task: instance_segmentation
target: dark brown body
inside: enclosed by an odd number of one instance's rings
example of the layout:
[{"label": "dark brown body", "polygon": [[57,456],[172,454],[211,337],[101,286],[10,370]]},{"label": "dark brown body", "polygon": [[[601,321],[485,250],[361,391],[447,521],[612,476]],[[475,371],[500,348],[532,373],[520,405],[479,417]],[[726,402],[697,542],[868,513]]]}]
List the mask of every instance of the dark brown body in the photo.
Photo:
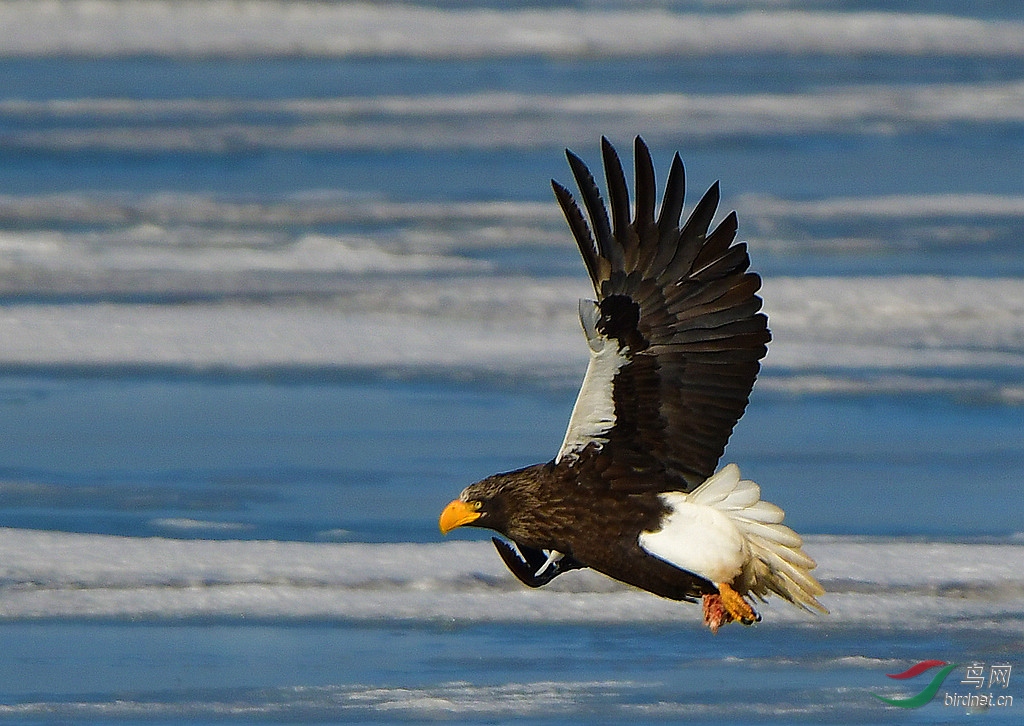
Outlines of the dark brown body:
[{"label": "dark brown body", "polygon": [[[586,454],[572,463],[546,463],[491,476],[466,489],[469,496],[485,498],[487,504],[480,518],[470,525],[492,529],[510,539],[521,549],[556,551],[571,558],[580,566],[591,568],[609,577],[673,600],[691,600],[716,590],[711,583],[648,554],[638,545],[641,532],[659,530],[665,509],[657,493],[623,491],[588,477],[587,472],[593,473],[593,460]],[[580,507],[581,499],[588,504]]]}]

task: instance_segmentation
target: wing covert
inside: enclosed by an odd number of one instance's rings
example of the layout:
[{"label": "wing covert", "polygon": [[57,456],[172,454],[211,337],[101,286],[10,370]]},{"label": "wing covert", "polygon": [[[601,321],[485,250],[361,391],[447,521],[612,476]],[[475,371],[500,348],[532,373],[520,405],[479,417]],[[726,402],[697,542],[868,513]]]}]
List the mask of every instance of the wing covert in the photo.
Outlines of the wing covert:
[{"label": "wing covert", "polygon": [[[736,423],[744,411],[770,337],[759,296],[760,276],[748,271],[749,259],[745,243],[735,243],[737,220],[733,212],[711,230],[720,195],[717,182],[705,193],[680,228],[686,177],[678,153],[670,168],[660,211],[655,219],[656,194],[654,170],[648,146],[637,136],[634,146],[635,210],[631,219],[628,186],[618,154],[605,137],[601,142],[609,199],[607,208],[585,162],[568,150],[567,158],[581,194],[586,215],[566,188],[552,180],[554,192],[581,252],[597,301],[581,301],[581,315],[592,358],[556,462],[598,456],[608,460],[596,468],[603,472],[650,470],[643,490],[692,489],[712,474]],[[609,486],[637,487],[640,478],[604,475]]]}]

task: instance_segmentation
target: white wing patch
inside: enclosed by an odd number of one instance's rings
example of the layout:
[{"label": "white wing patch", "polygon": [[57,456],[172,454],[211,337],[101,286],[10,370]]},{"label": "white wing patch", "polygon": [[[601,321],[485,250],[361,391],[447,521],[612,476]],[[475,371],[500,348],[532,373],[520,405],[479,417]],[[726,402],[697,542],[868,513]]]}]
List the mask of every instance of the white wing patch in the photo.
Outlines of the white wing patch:
[{"label": "white wing patch", "polygon": [[658,531],[640,533],[639,544],[645,551],[673,565],[716,583],[726,582],[744,594],[749,592],[763,599],[770,591],[805,609],[826,610],[815,598],[825,591],[810,572],[817,564],[802,551],[802,540],[798,534],[783,524],[784,511],[775,505],[760,499],[760,488],[752,481],[741,479],[739,467],[730,463],[690,493],[670,492],[660,495],[669,511]]},{"label": "white wing patch", "polygon": [[555,459],[556,463],[568,456],[575,456],[590,443],[595,442],[600,446],[607,442],[605,435],[615,424],[616,419],[613,394],[613,384],[616,374],[630,360],[620,351],[617,341],[606,338],[597,331],[596,326],[600,313],[596,302],[588,300],[579,300],[580,319],[591,353],[587,369],[569,421],[564,440]]}]

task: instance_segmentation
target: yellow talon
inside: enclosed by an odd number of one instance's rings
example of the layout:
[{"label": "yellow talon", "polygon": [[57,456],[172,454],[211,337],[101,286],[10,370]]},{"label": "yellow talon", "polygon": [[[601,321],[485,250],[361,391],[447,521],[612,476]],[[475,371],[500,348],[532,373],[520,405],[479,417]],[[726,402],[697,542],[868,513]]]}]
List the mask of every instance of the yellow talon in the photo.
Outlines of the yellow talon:
[{"label": "yellow talon", "polygon": [[732,619],[747,625],[760,621],[760,617],[739,593],[726,583],[717,583],[722,605],[731,617]]}]

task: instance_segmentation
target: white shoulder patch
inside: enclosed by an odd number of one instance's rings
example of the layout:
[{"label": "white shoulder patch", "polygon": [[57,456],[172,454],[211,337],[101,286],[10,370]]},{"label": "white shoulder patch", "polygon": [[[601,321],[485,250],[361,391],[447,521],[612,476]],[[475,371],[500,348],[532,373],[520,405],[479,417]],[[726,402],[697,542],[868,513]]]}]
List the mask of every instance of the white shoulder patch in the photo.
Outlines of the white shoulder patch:
[{"label": "white shoulder patch", "polygon": [[601,335],[596,328],[600,312],[596,301],[580,300],[579,305],[580,319],[591,353],[587,369],[569,421],[565,437],[555,459],[556,463],[568,456],[574,456],[590,443],[595,442],[600,446],[607,442],[605,435],[616,422],[613,393],[613,382],[616,374],[629,360],[619,349],[617,342]]}]

